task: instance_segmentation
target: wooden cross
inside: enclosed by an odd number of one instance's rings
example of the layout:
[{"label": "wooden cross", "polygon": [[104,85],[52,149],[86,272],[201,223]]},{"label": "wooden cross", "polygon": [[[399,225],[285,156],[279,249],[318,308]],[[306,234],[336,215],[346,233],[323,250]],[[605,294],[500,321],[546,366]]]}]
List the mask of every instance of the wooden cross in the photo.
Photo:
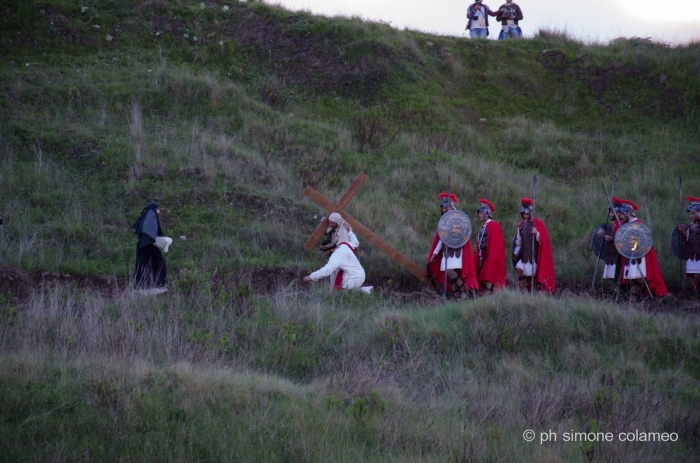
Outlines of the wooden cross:
[{"label": "wooden cross", "polygon": [[[364,173],[360,173],[337,203],[334,203],[308,184],[304,190],[304,194],[316,203],[322,207],[329,213],[337,212],[350,224],[354,231],[358,233],[376,247],[427,285],[429,281],[424,274],[424,270],[419,267],[412,261],[380,238],[373,232],[347,213],[344,209],[349,203],[360,189],[368,177]],[[321,222],[304,246],[309,250],[313,249],[321,238],[325,233],[328,226],[328,222]]]}]

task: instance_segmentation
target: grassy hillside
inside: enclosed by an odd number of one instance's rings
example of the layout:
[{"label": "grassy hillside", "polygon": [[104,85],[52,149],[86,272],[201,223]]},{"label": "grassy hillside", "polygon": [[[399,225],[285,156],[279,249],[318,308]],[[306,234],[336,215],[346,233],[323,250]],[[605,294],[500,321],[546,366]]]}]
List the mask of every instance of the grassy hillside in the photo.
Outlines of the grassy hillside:
[{"label": "grassy hillside", "polygon": [[[537,461],[560,462],[688,462],[700,456],[700,320],[673,315],[650,315],[582,298],[523,297],[510,291],[463,306],[452,304],[428,307],[382,295],[307,293],[283,289],[267,300],[201,293],[146,300],[128,294],[109,302],[96,295],[58,291],[36,296],[19,314],[3,313],[0,366],[0,461],[87,461],[404,462],[408,461],[463,462]],[[676,433],[675,442],[619,442],[619,433]],[[564,442],[563,433],[573,431],[614,433],[614,442]],[[539,443],[540,432],[557,432],[558,442]],[[537,432],[537,442],[527,443],[521,436],[527,428]]]},{"label": "grassy hillside", "polygon": [[[642,39],[620,39],[606,45],[585,44],[545,30],[530,40],[499,42],[435,36],[353,19],[315,17],[256,2],[171,0],[127,1],[11,0],[0,4],[0,214],[0,427],[0,461],[239,461],[254,462],[405,461],[688,462],[700,455],[700,329],[696,303],[680,292],[679,264],[669,249],[669,233],[678,221],[678,177],[683,176],[683,194],[700,195],[697,134],[700,121],[700,43],[671,48]],[[376,294],[330,294],[325,286],[301,287],[298,277],[322,265],[322,254],[302,249],[323,211],[301,193],[308,183],[335,201],[361,170],[370,177],[347,211],[421,266],[439,218],[436,194],[450,185],[476,226],[476,200],[484,195],[494,203],[508,243],[519,221],[519,198],[532,195],[532,177],[538,175],[537,210],[552,237],[559,296],[530,298],[511,291],[465,304],[441,304],[414,278],[361,238],[361,258]],[[615,194],[635,200],[654,235],[656,251],[672,295],[663,302],[632,309],[579,295],[590,283],[594,265],[588,235],[606,216],[601,181],[609,190],[615,170],[621,171]],[[176,240],[167,256],[171,292],[157,299],[139,298],[127,290],[136,242],[129,228],[149,200],[162,204],[162,229]],[[564,431],[600,432],[675,432],[676,443],[564,443]],[[522,440],[525,429],[557,432],[560,441],[542,445]]]},{"label": "grassy hillside", "polygon": [[[128,230],[144,203],[156,199],[166,210],[162,225],[171,236],[188,236],[169,257],[170,268],[228,272],[254,266],[314,267],[320,256],[297,252],[314,226],[319,208],[300,194],[308,183],[335,200],[360,170],[371,177],[348,211],[418,263],[423,262],[438,215],[435,194],[447,188],[448,173],[466,211],[473,215],[477,198],[485,194],[498,206],[497,216],[509,237],[518,219],[519,197],[532,195],[532,175],[539,175],[538,212],[551,229],[558,280],[570,286],[585,283],[593,270],[587,235],[605,216],[601,180],[610,188],[614,170],[622,171],[616,192],[642,205],[640,217],[652,227],[664,274],[677,284],[677,262],[667,246],[671,228],[678,220],[678,175],[685,175],[684,193],[698,193],[697,141],[700,59],[698,44],[671,48],[639,39],[619,40],[607,46],[585,45],[556,34],[541,33],[536,39],[503,43],[432,36],[352,19],[326,19],[256,3],[218,2],[99,2],[82,11],[73,1],[11,2],[5,6],[0,79],[3,88],[1,198],[6,223],[0,250],[5,265],[26,270],[126,278],[133,261],[133,240]],[[367,245],[362,258],[375,270],[370,277],[379,283],[403,271]]]}]

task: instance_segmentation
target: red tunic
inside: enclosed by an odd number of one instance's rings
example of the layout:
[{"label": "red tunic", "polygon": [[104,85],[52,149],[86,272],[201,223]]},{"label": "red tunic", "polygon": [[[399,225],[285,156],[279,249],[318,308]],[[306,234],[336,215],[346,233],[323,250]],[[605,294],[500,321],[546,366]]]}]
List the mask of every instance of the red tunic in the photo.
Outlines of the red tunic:
[{"label": "red tunic", "polygon": [[[468,240],[462,248],[461,259],[462,259],[461,276],[466,289],[478,289],[478,285],[474,263],[470,257],[472,253],[471,244]],[[427,267],[425,272],[425,276],[429,276],[428,267],[435,282],[440,285],[444,285],[444,271],[441,267],[441,260],[445,246],[443,245],[442,249],[438,253],[435,260],[430,264],[430,260],[439,241],[439,237],[436,231],[436,233],[430,249],[427,260]],[[448,291],[451,291],[451,286],[448,281]]]},{"label": "red tunic", "polygon": [[[535,217],[534,224],[540,235],[536,269],[535,274],[535,279],[542,287],[545,292],[553,293],[556,289],[552,249],[547,229],[543,221]],[[521,221],[518,227],[522,226],[525,221]]]},{"label": "red tunic", "polygon": [[478,266],[479,256],[478,242],[474,254],[474,266],[477,271],[477,278],[479,282],[487,282],[491,283],[497,288],[502,288],[506,286],[506,268],[505,243],[501,225],[497,222],[492,220],[486,224],[487,245],[483,252],[483,263],[480,269]]},{"label": "red tunic", "polygon": [[[646,273],[646,280],[649,287],[655,297],[661,297],[667,295],[668,293],[666,286],[661,273],[660,268],[653,245],[649,252],[645,255]],[[626,258],[621,255],[621,263],[623,270],[626,264]],[[621,277],[622,284],[628,281],[624,277],[624,270]],[[641,220],[637,219],[640,223],[644,223]],[[643,291],[646,292],[646,286]]]}]

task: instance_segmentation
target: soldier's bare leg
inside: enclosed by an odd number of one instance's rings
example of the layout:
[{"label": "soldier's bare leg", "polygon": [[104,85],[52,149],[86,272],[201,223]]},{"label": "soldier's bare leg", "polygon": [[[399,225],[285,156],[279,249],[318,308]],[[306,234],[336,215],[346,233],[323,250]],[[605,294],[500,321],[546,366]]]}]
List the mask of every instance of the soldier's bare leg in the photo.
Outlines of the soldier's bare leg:
[{"label": "soldier's bare leg", "polygon": [[643,279],[635,279],[631,280],[630,279],[629,303],[636,303],[641,302],[642,297],[641,290],[644,284]]},{"label": "soldier's bare leg", "polygon": [[455,299],[459,299],[463,298],[464,283],[459,274],[456,270],[460,270],[460,274],[462,269],[451,269],[447,271],[447,275],[448,281],[452,284],[453,288],[453,295]]}]

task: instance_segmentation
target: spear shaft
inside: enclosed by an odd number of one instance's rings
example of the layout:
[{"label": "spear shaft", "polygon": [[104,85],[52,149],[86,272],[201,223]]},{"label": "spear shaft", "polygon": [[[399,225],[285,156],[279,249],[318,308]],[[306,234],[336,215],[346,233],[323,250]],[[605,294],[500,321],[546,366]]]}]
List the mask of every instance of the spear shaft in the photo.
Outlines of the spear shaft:
[{"label": "spear shaft", "polygon": [[[445,243],[443,241],[442,246],[444,265],[444,285],[443,300],[446,300],[447,290],[447,259],[449,254],[448,249]],[[447,191],[448,195],[446,199],[447,199],[447,209],[446,214],[450,209],[451,200],[450,196],[451,182],[451,177],[448,173],[448,187]]]},{"label": "spear shaft", "polygon": [[[596,280],[599,263],[601,256],[604,242],[602,242],[598,251],[595,269],[593,278],[591,286],[591,292],[594,292],[595,286],[595,280]],[[619,171],[616,171],[614,177],[613,183],[611,191],[611,197],[614,196],[615,189],[617,180],[619,175]],[[609,214],[610,213],[606,214],[606,218],[604,230],[603,241],[604,241],[605,234],[607,231],[607,227],[609,219]]]},{"label": "spear shaft", "polygon": [[[535,270],[536,266],[535,257],[535,233],[532,233],[532,254],[531,263],[532,267],[531,286],[531,294],[535,293],[534,292]],[[537,188],[537,175],[535,174],[533,178],[533,205],[531,217],[532,223],[532,227],[535,227],[535,211]]]},{"label": "spear shaft", "polygon": [[[683,223],[683,206],[682,185],[682,176],[679,176],[679,224]],[[683,261],[682,256],[679,259],[679,267],[680,271],[679,276],[680,280],[681,292],[683,289],[684,278],[683,275]]]}]

